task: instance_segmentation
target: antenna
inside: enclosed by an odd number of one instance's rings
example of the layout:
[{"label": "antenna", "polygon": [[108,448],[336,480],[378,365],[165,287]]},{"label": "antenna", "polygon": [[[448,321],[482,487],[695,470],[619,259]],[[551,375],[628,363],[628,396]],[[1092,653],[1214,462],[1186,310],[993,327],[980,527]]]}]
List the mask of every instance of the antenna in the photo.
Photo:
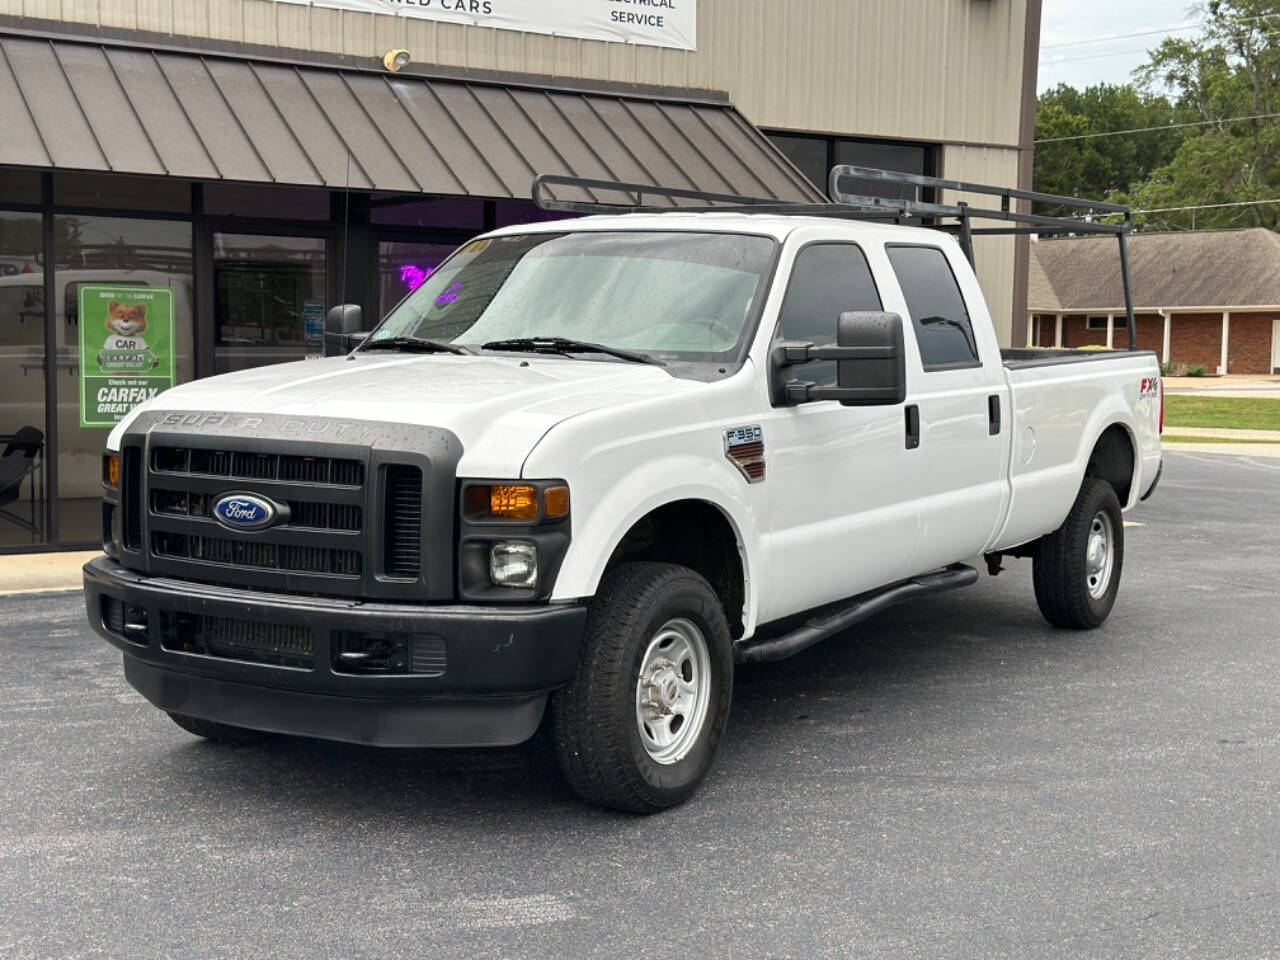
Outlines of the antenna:
[{"label": "antenna", "polygon": [[339,282],[339,295],[338,299],[340,304],[346,304],[345,286],[348,267],[349,253],[349,212],[351,153],[349,147],[346,152],[346,173],[343,198],[343,219],[341,249],[342,255]]}]

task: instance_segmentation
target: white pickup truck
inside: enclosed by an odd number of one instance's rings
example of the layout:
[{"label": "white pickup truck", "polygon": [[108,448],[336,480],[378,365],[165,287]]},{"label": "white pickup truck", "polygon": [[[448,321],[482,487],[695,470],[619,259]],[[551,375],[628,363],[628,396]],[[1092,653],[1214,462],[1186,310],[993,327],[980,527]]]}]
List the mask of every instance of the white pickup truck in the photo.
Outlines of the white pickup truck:
[{"label": "white pickup truck", "polygon": [[[1153,353],[1001,350],[975,274],[956,239],[936,230],[819,216],[675,211],[596,217],[503,229],[468,242],[346,355],[234,373],[176,387],[142,406],[110,434],[104,467],[106,554],[85,566],[87,611],[94,627],[123,652],[127,681],[189,732],[229,743],[275,732],[392,746],[505,745],[527,740],[546,718],[565,777],[583,797],[613,808],[649,813],[688,798],[711,766],[729,716],[735,662],[783,658],[894,603],[977,580],[970,558],[1031,557],[1039,609],[1058,628],[1097,628],[1115,604],[1123,564],[1123,512],[1151,493],[1160,475],[1162,387]],[[357,324],[354,308],[335,308],[330,319],[337,340]]]}]

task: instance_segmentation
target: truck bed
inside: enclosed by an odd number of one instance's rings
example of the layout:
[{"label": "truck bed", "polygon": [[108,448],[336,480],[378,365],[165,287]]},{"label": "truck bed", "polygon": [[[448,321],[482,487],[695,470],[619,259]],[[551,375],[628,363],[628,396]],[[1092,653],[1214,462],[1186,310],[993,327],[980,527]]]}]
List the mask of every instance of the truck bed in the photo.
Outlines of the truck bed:
[{"label": "truck bed", "polygon": [[1001,356],[1005,367],[1009,369],[1021,369],[1087,362],[1097,360],[1111,360],[1142,355],[1156,357],[1155,351],[1131,351],[1120,349],[1034,348],[1001,348]]}]

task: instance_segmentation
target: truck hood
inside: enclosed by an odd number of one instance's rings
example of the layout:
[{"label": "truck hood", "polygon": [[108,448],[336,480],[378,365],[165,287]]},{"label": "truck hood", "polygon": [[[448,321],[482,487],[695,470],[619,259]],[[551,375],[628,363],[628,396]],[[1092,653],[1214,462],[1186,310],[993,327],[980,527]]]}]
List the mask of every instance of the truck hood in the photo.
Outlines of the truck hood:
[{"label": "truck hood", "polygon": [[[455,433],[464,447],[464,469],[471,475],[515,476],[530,451],[552,426],[577,414],[698,387],[699,383],[675,378],[660,367],[602,360],[574,360],[551,357],[356,354],[354,358],[340,357],[269,366],[195,381],[167,391],[133,411],[205,411],[326,417],[442,427]],[[115,449],[132,416],[113,432],[110,445]]]}]

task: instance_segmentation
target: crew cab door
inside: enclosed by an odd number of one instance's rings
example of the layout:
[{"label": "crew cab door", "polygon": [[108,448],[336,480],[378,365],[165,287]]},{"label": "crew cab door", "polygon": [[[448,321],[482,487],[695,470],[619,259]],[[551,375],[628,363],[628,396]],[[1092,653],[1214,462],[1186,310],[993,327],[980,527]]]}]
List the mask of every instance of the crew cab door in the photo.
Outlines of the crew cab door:
[{"label": "crew cab door", "polygon": [[916,464],[922,526],[920,540],[909,567],[912,575],[975,556],[990,542],[1005,509],[1009,492],[1007,469],[1011,428],[1007,384],[994,329],[974,273],[955,244],[945,239],[937,244],[886,244],[885,249],[898,290],[884,293],[898,302],[885,309],[900,311],[919,347],[915,370],[909,369],[910,392],[906,406],[916,408],[920,457]]},{"label": "crew cab door", "polygon": [[[775,619],[860,593],[905,576],[919,537],[919,482],[924,473],[919,453],[904,444],[904,404],[856,407],[825,401],[770,408],[762,418],[767,465],[766,484],[773,573],[771,587],[762,598],[761,620]],[[847,311],[885,309],[862,247],[844,240],[816,240],[802,245],[796,254],[773,338],[828,344],[835,340],[838,316]],[[825,384],[835,379],[835,364],[818,362],[796,368],[796,378]]]}]

